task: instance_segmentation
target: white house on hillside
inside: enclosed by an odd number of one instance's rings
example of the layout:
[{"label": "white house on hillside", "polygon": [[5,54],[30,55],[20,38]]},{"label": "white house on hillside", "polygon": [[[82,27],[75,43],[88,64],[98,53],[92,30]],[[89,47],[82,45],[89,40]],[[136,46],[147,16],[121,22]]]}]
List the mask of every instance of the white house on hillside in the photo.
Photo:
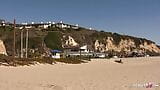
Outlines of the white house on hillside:
[{"label": "white house on hillside", "polygon": [[89,53],[89,50],[87,45],[83,45],[85,46],[80,47],[81,52]]},{"label": "white house on hillside", "polygon": [[0,19],[0,26],[5,26],[5,20]]},{"label": "white house on hillside", "polygon": [[58,27],[64,29],[70,29],[70,28],[74,29],[78,29],[79,27],[79,25],[78,24],[74,25],[68,24],[63,23],[63,21],[60,21],[60,23],[56,23],[56,27]]}]

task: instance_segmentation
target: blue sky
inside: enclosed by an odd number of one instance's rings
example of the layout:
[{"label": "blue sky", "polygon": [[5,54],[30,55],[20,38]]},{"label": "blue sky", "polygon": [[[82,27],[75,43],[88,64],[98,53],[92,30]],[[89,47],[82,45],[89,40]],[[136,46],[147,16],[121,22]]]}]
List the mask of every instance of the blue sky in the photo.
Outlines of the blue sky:
[{"label": "blue sky", "polygon": [[149,39],[154,41],[158,44],[160,45],[160,0],[1,0],[0,5],[0,18],[5,19],[8,21],[12,21],[14,17],[15,18],[17,19],[17,22],[26,22],[37,21],[35,22],[42,21],[60,21],[62,20],[67,23],[79,24],[79,25],[87,27],[91,27],[95,29],[103,30],[113,32],[141,37]]}]

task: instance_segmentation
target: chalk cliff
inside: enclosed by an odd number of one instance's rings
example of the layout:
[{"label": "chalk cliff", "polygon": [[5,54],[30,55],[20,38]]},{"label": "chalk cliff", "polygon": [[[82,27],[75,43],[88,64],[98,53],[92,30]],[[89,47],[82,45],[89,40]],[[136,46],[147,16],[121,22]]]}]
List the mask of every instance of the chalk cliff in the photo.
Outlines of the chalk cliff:
[{"label": "chalk cliff", "polygon": [[2,40],[0,40],[0,54],[7,55],[5,46]]}]

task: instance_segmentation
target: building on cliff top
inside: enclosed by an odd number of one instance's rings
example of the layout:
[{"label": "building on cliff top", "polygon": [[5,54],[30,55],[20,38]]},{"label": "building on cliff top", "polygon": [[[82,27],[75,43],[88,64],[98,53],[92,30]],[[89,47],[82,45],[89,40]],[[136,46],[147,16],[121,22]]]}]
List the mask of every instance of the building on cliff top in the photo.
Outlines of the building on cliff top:
[{"label": "building on cliff top", "polygon": [[0,20],[0,26],[5,26],[5,20],[1,19]]}]

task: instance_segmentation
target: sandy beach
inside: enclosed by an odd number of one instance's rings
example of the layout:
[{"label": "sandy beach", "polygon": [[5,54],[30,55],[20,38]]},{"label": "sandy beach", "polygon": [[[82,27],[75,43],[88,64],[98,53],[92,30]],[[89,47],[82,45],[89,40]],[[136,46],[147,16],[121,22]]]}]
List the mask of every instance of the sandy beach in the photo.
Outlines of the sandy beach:
[{"label": "sandy beach", "polygon": [[[38,65],[32,66],[14,67],[10,67],[0,66],[0,90],[160,90],[160,86],[158,88],[158,84],[160,85],[160,57],[145,57],[141,58],[132,58],[122,59],[124,63],[120,64],[113,61],[116,59],[109,59],[111,60],[103,59],[95,59],[88,63],[71,65],[72,64],[63,64],[61,63],[53,65]],[[146,88],[148,82],[152,83],[152,87],[150,88]]]}]

